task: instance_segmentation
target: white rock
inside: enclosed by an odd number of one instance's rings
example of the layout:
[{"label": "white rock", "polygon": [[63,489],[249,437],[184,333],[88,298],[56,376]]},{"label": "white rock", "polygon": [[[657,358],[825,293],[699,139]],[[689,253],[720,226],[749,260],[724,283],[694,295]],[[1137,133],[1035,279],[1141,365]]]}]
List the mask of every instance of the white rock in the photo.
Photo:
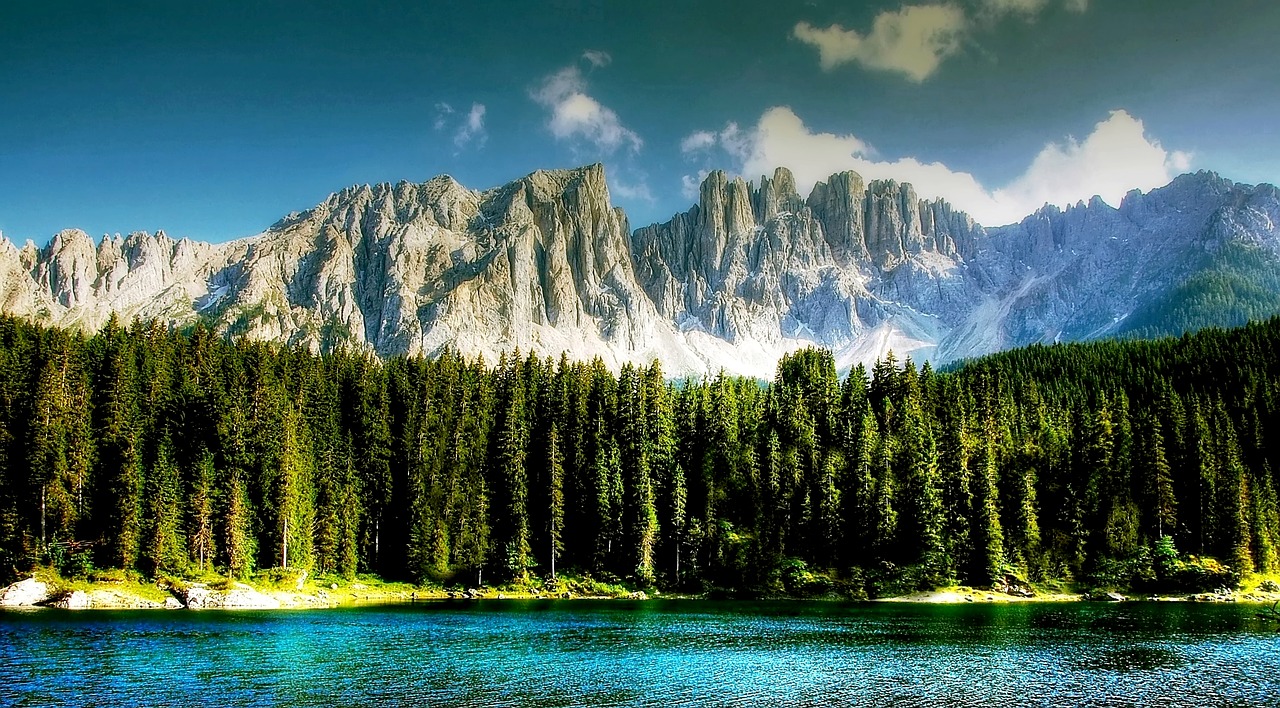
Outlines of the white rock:
[{"label": "white rock", "polygon": [[49,586],[33,577],[15,583],[0,591],[0,606],[9,607],[32,606],[46,602],[49,598]]},{"label": "white rock", "polygon": [[53,604],[54,607],[65,609],[73,609],[75,610],[92,608],[93,604],[88,594],[82,591],[75,590],[65,597],[60,599]]}]

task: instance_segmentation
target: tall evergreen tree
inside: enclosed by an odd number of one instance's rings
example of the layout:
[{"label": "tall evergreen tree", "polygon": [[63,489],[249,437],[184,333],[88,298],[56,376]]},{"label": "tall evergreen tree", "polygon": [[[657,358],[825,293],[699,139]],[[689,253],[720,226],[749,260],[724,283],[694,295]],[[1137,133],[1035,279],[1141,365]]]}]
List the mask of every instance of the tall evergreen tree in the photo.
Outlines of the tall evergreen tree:
[{"label": "tall evergreen tree", "polygon": [[998,506],[996,447],[996,424],[989,414],[985,419],[979,455],[974,466],[972,526],[972,559],[969,572],[970,582],[981,585],[990,585],[1002,577],[1004,560],[1003,531],[1001,527]]}]

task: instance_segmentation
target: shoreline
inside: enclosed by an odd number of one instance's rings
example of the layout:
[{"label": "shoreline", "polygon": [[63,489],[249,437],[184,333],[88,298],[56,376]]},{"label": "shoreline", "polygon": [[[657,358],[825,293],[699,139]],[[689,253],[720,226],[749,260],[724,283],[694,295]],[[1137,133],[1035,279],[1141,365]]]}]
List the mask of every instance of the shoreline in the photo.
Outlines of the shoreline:
[{"label": "shoreline", "polygon": [[1128,602],[1171,602],[1247,604],[1265,606],[1280,601],[1280,592],[1269,592],[1260,590],[1202,593],[1141,593],[1127,594],[1114,592],[1090,594],[1066,592],[1035,594],[1031,596],[1012,595],[995,591],[965,588],[945,588],[890,597],[876,598],[872,602],[919,604],[993,604],[1094,602],[1102,604]]},{"label": "shoreline", "polygon": [[[0,590],[0,609],[126,610],[137,609],[178,610],[308,610],[458,601],[552,600],[557,601],[592,600],[688,600],[709,599],[704,595],[653,592],[652,596],[642,591],[609,594],[478,588],[459,591],[391,584],[353,582],[346,585],[302,585],[293,589],[259,587],[231,580],[212,587],[205,583],[167,586],[124,582],[103,582],[77,583],[74,588],[43,582],[32,576]],[[1257,589],[1220,593],[1146,593],[1142,594],[1096,593],[1092,596],[1073,592],[1039,593],[1027,596],[960,586],[871,599],[867,602],[913,604],[994,604],[1096,602],[1183,602],[1247,604],[1265,606],[1280,602],[1280,593]],[[847,601],[847,597],[761,597],[765,600]]]}]

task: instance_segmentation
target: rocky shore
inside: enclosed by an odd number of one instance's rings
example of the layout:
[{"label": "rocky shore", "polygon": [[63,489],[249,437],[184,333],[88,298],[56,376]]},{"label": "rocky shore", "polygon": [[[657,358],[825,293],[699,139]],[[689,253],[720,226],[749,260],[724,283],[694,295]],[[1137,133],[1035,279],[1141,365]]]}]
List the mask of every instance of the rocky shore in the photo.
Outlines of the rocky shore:
[{"label": "rocky shore", "polygon": [[[204,610],[217,609],[258,610],[327,608],[350,605],[446,600],[519,599],[615,599],[648,600],[649,596],[641,591],[610,595],[591,593],[499,590],[490,587],[453,590],[372,586],[357,582],[340,587],[336,584],[318,587],[301,582],[289,589],[257,588],[244,582],[224,581],[212,584],[200,582],[180,584],[93,583],[82,589],[70,589],[29,577],[0,590],[0,608],[45,607],[76,610],[99,609],[131,609]],[[1280,585],[1269,579],[1241,590],[1222,588],[1207,593],[1126,595],[1112,591],[1040,593],[1025,585],[983,589],[952,587],[876,599],[877,602],[931,603],[936,604],[1034,602],[1120,602],[1131,601],[1249,603],[1272,605],[1280,600]]]},{"label": "rocky shore", "polygon": [[375,589],[356,583],[339,593],[336,586],[330,590],[292,590],[260,589],[242,582],[221,583],[213,586],[206,583],[141,585],[132,583],[95,583],[84,589],[65,589],[32,577],[20,581],[0,590],[0,607],[47,607],[76,610],[91,609],[187,609],[194,610],[217,609],[280,609],[330,607],[346,604],[407,601],[413,599],[409,593]]},{"label": "rocky shore", "polygon": [[1084,593],[1030,593],[1021,589],[1012,593],[1005,591],[976,589],[965,587],[940,589],[877,599],[878,602],[934,603],[940,604],[996,602],[1075,602],[1079,601],[1108,602],[1142,601],[1165,602],[1236,603],[1272,604],[1280,600],[1280,585],[1272,581],[1264,581],[1245,590],[1218,588],[1212,592],[1196,593],[1151,593],[1127,595],[1113,591],[1092,591]]}]

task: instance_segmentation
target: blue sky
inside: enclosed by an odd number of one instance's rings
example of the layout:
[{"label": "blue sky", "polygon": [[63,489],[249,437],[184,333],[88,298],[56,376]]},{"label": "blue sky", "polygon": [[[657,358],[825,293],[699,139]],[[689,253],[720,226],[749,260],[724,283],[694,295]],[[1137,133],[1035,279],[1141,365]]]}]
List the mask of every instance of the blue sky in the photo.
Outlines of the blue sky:
[{"label": "blue sky", "polygon": [[795,171],[802,188],[840,168],[913,182],[923,196],[944,196],[990,224],[1015,219],[1047,201],[1066,203],[1100,193],[1111,202],[1132,186],[1149,190],[1184,169],[1212,169],[1241,182],[1280,182],[1280,3],[1260,0],[921,0],[902,2],[621,2],[560,0],[538,3],[377,2],[72,3],[56,1],[0,5],[0,230],[12,240],[45,242],[59,228],[80,227],[93,234],[163,229],[173,235],[218,241],[257,233],[288,212],[305,208],[349,184],[424,180],[446,172],[473,189],[496,186],[536,169],[605,162],[613,196],[639,226],[686,209],[700,175],[715,167],[753,178],[781,163]]}]

